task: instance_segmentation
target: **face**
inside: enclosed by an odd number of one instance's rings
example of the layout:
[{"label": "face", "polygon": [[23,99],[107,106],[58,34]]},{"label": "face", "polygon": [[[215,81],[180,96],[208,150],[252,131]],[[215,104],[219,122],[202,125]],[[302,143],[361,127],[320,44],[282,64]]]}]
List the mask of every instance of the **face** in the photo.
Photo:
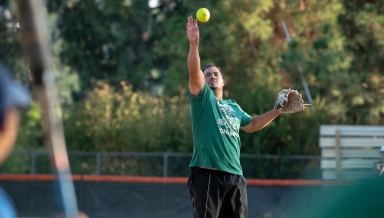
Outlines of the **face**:
[{"label": "face", "polygon": [[221,89],[222,89],[224,85],[224,81],[220,72],[216,67],[209,67],[211,68],[207,68],[204,72],[204,75],[205,81],[212,90]]}]

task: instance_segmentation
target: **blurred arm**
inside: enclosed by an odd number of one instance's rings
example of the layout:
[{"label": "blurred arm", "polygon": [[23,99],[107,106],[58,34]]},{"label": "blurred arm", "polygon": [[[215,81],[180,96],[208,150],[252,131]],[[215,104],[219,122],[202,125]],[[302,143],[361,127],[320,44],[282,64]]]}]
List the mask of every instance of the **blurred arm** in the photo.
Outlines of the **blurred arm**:
[{"label": "blurred arm", "polygon": [[384,173],[384,167],[381,167],[381,164],[379,162],[375,162],[373,165],[373,169],[375,176],[382,176]]},{"label": "blurred arm", "polygon": [[18,110],[14,108],[9,110],[5,112],[4,122],[2,126],[0,126],[0,163],[2,162],[6,159],[13,149],[17,135],[18,131],[19,123],[19,114]]}]

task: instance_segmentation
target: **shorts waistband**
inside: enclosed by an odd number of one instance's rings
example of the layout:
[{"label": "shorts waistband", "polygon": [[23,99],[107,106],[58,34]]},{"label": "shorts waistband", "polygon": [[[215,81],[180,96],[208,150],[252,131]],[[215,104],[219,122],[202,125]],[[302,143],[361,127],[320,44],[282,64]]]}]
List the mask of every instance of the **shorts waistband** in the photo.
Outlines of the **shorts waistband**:
[{"label": "shorts waistband", "polygon": [[236,175],[234,174],[223,171],[217,170],[213,170],[204,168],[196,167],[191,167],[191,171],[194,172],[198,172],[211,174],[224,175]]}]

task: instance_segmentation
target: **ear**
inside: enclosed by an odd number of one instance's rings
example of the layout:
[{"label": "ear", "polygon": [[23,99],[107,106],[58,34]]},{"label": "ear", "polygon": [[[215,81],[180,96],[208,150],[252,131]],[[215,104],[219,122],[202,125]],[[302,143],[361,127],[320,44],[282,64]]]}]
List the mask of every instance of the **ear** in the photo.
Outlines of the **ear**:
[{"label": "ear", "polygon": [[225,80],[223,78],[223,86],[225,86]]}]

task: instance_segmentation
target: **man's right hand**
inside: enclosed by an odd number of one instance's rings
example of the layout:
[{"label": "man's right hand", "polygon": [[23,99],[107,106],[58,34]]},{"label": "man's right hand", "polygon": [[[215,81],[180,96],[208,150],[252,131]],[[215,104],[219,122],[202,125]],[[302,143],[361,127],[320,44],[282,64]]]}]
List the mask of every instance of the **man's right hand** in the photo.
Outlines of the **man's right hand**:
[{"label": "man's right hand", "polygon": [[191,43],[199,43],[199,29],[197,25],[197,21],[195,18],[194,20],[192,16],[189,16],[188,19],[188,21],[186,25],[186,31],[188,38],[190,42]]}]

